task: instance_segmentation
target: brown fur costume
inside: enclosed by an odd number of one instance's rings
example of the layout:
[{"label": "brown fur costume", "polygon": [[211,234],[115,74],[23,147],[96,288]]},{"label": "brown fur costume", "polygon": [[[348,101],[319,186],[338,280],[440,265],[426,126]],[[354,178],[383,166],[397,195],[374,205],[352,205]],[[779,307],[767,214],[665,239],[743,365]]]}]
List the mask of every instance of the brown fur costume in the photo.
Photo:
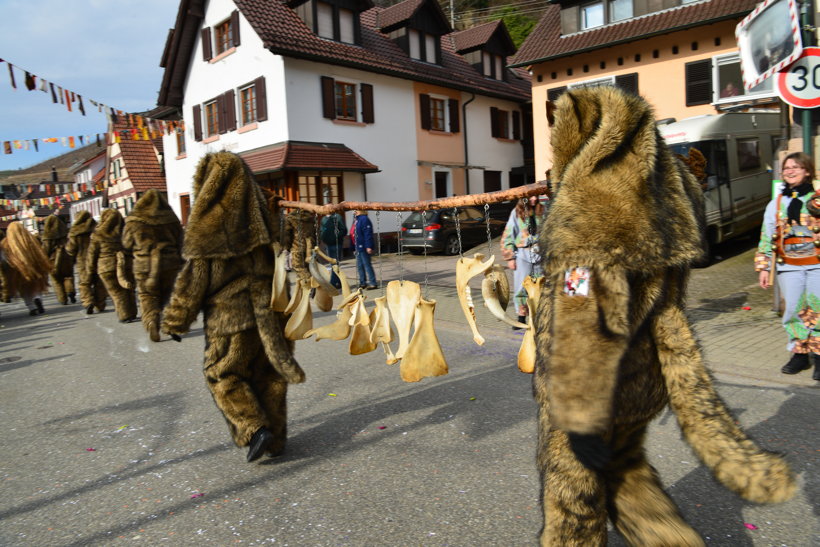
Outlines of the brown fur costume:
[{"label": "brown fur costume", "polygon": [[137,315],[135,292],[133,288],[130,253],[126,253],[122,243],[122,230],[124,223],[123,217],[119,211],[114,209],[107,209],[102,212],[100,220],[92,235],[88,251],[88,267],[92,274],[96,273],[102,281],[108,293],[112,298],[119,321],[126,322],[135,319]]},{"label": "brown fur costume", "polygon": [[0,252],[2,256],[0,263],[0,275],[2,275],[2,300],[9,303],[13,297],[18,296],[28,301],[46,291],[48,287],[48,274],[52,267],[51,263],[37,240],[18,220],[10,224],[5,238],[0,241]]},{"label": "brown fur costume", "polygon": [[284,316],[269,309],[275,256],[271,244],[278,236],[278,231],[269,214],[260,190],[244,162],[236,154],[221,152],[206,155],[199,163],[193,180],[195,200],[185,233],[183,256],[187,261],[177,278],[170,303],[164,311],[162,331],[177,336],[186,332],[199,313],[203,311],[206,342],[204,373],[215,402],[228,423],[233,439],[237,446],[247,446],[254,434],[264,427],[273,433],[273,439],[266,447],[266,453],[276,454],[284,448],[286,437],[286,384],[304,382],[304,373],[293,357],[293,343],[284,338]]},{"label": "brown fur costume", "polygon": [[91,272],[89,267],[88,252],[91,240],[91,236],[96,226],[96,222],[88,211],[80,211],[76,217],[69,231],[66,249],[69,254],[75,258],[79,281],[79,289],[82,305],[87,309],[88,313],[92,313],[95,307],[100,313],[105,309],[107,294],[102,282],[97,274]]},{"label": "brown fur costume", "polygon": [[315,219],[315,215],[307,211],[300,209],[296,209],[287,214],[285,221],[285,229],[284,248],[289,250],[291,255],[291,265],[292,269],[300,280],[307,281],[311,278],[306,263],[306,253],[309,245],[315,245],[316,238]]},{"label": "brown fur costume", "polygon": [[[736,424],[715,390],[684,311],[689,264],[701,255],[702,194],[696,180],[670,153],[655,128],[654,114],[643,99],[612,87],[569,91],[558,100],[552,137],[554,156],[553,179],[561,183],[540,236],[547,279],[538,304],[536,322],[537,355],[533,390],[539,406],[538,465],[541,473],[544,520],[541,543],[550,546],[605,545],[607,516],[630,544],[657,547],[703,545],[700,535],[685,523],[645,457],[643,446],[647,424],[669,403],[689,444],[721,483],[743,497],[754,502],[778,502],[788,499],[796,489],[789,467],[782,459],[759,449]],[[567,291],[568,270],[588,268],[589,294]]]},{"label": "brown fur costume", "polygon": [[140,198],[125,220],[122,239],[124,248],[133,254],[133,271],[137,282],[142,323],[154,342],[160,342],[159,331],[161,309],[168,301],[173,290],[175,278],[182,265],[182,252],[183,231],[179,220],[161,193],[152,188]]},{"label": "brown fur costume", "polygon": [[42,236],[42,242],[43,248],[53,265],[50,275],[52,283],[58,302],[64,305],[68,303],[69,298],[72,303],[76,302],[74,279],[74,260],[66,250],[68,238],[68,229],[62,219],[55,215],[50,215],[46,219]]}]

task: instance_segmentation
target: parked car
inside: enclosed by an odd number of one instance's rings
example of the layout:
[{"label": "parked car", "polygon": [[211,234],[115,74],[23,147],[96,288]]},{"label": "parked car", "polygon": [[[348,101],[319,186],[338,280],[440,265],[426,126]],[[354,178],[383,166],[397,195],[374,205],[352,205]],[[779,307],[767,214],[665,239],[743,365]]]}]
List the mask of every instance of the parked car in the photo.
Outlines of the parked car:
[{"label": "parked car", "polygon": [[[459,253],[459,230],[461,234],[462,251],[487,241],[487,225],[483,209],[478,207],[463,207],[458,209],[458,230],[453,209],[435,210],[425,211],[423,222],[422,212],[413,212],[402,224],[402,247],[414,254],[422,254],[426,246],[428,253],[437,252],[443,252],[448,255],[454,255]],[[506,222],[491,216],[489,221],[490,235],[493,239],[503,232]]]}]

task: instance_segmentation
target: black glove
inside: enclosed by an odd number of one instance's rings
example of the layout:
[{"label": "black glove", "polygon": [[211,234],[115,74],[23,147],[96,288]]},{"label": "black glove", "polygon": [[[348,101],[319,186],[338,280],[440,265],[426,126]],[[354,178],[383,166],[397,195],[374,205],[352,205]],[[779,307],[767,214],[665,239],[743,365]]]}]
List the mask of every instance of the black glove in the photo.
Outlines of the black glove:
[{"label": "black glove", "polygon": [[180,335],[171,333],[170,335],[173,340],[177,342],[181,342],[182,340],[182,339]]},{"label": "black glove", "polygon": [[592,434],[583,434],[568,432],[569,443],[571,448],[579,462],[589,469],[598,471],[602,470],[611,458],[611,450],[602,437]]}]

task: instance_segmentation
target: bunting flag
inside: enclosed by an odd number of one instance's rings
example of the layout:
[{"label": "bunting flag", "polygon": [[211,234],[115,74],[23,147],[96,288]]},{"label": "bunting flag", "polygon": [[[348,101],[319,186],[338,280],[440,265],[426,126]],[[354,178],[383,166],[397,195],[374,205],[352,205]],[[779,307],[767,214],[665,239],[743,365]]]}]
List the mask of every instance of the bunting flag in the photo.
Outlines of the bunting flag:
[{"label": "bunting flag", "polygon": [[98,147],[102,147],[103,143],[108,141],[108,133],[98,133],[95,135],[84,135],[61,137],[54,137],[34,139],[16,139],[7,141],[3,141],[3,152],[6,154],[12,154],[14,149],[21,150],[28,150],[33,149],[38,152],[40,151],[39,143],[61,143],[65,147],[75,148],[78,140],[81,146],[87,143],[91,143],[93,138],[96,137],[96,143]]},{"label": "bunting flag", "polygon": [[[99,192],[105,191],[103,186],[100,182],[90,188],[88,184],[83,183],[77,186],[81,189],[75,190],[58,195],[51,196],[50,193],[53,189],[53,185],[21,185],[20,187],[25,188],[29,194],[36,191],[49,193],[48,197],[21,199],[0,199],[0,206],[8,208],[16,209],[18,214],[21,210],[33,207],[44,207],[57,208],[62,206],[66,202],[72,202],[81,200],[84,197],[94,196]],[[76,183],[67,183],[59,186],[74,186]],[[5,221],[9,218],[2,217]],[[10,218],[18,218],[16,215]]]}]

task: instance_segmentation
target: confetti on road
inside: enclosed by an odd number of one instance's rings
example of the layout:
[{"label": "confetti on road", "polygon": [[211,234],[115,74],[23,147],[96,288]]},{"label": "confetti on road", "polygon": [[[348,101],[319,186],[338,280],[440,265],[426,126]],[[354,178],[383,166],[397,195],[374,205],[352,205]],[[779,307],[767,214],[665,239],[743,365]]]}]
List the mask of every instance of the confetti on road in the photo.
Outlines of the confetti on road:
[{"label": "confetti on road", "polygon": [[751,307],[749,306],[743,306],[742,309],[747,311],[751,310]]},{"label": "confetti on road", "polygon": [[121,431],[129,427],[128,425],[124,425],[120,427],[115,431]]},{"label": "confetti on road", "polygon": [[92,452],[97,450],[94,448],[88,448],[84,449],[88,452]]},{"label": "confetti on road", "polygon": [[383,430],[387,428],[386,426],[379,426],[378,429]]},{"label": "confetti on road", "polygon": [[470,397],[469,400],[471,401],[475,401],[476,399],[476,397]]},{"label": "confetti on road", "polygon": [[328,396],[335,397],[338,395],[334,393],[328,393]]},{"label": "confetti on road", "polygon": [[192,499],[202,497],[206,494],[198,492],[193,494],[189,497]]},{"label": "confetti on road", "polygon": [[752,530],[756,530],[759,528],[755,525],[750,523],[744,523],[744,525],[747,529]]}]

